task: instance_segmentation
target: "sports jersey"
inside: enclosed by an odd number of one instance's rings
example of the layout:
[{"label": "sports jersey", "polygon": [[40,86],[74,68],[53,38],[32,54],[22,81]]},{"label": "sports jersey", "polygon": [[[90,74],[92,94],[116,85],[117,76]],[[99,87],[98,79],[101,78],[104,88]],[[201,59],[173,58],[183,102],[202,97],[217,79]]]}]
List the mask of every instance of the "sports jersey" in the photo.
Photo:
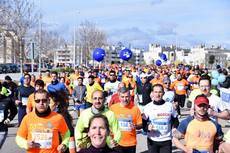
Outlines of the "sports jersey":
[{"label": "sports jersey", "polygon": [[31,112],[35,106],[34,99],[34,93],[33,93],[28,97],[27,110],[29,110]]},{"label": "sports jersey", "polygon": [[[87,135],[87,131],[86,133],[85,129],[88,128],[90,118],[94,115],[91,109],[92,108],[89,108],[83,111],[78,119],[75,129],[75,138],[76,146],[78,146],[82,143],[82,139],[86,137]],[[113,112],[105,108],[103,112],[100,113],[105,116],[106,116],[109,122],[109,124],[111,131],[114,136],[114,140],[117,142],[119,142],[121,135],[121,133],[119,129],[118,122]],[[107,144],[109,144],[109,137],[107,140]]]},{"label": "sports jersey", "polygon": [[214,139],[215,137],[219,137],[223,135],[221,128],[221,126],[216,122],[212,120],[202,121],[200,121],[196,119],[191,116],[188,117],[182,121],[177,129],[179,132],[185,135],[185,142],[187,147],[191,149],[196,149],[200,151],[204,151],[208,152],[213,153],[213,147]]},{"label": "sports jersey", "polygon": [[104,86],[104,90],[108,92],[109,90],[109,95],[110,95],[117,92],[118,88],[118,84],[121,83],[119,81],[113,82],[109,82],[111,81],[107,82],[106,82]]},{"label": "sports jersey", "polygon": [[86,97],[86,101],[92,103],[92,93],[97,90],[101,90],[102,91],[103,90],[101,86],[96,82],[95,81],[93,85],[91,85],[87,84],[86,87],[86,93],[87,91]]},{"label": "sports jersey", "polygon": [[152,124],[155,130],[147,132],[147,135],[151,140],[159,142],[164,141],[171,140],[172,136],[171,136],[172,118],[172,117],[175,118],[177,117],[177,114],[173,107],[172,103],[166,102],[165,102],[161,105],[154,104],[154,102],[151,102],[145,106],[143,111],[144,115],[144,119],[145,117],[147,121],[148,119],[151,125]]},{"label": "sports jersey", "polygon": [[163,96],[163,100],[166,102],[170,102],[170,103],[174,102],[175,95],[174,91],[165,91],[164,95]]},{"label": "sports jersey", "polygon": [[175,93],[178,95],[185,95],[186,93],[186,86],[190,85],[187,83],[189,82],[184,79],[183,79],[179,81],[177,80],[176,80],[172,83],[170,88],[175,90]]},{"label": "sports jersey", "polygon": [[136,135],[136,129],[131,126],[132,124],[137,125],[138,125],[142,124],[142,120],[141,113],[138,107],[132,104],[126,105],[128,106],[123,106],[119,103],[115,104],[110,107],[110,110],[114,112],[116,117],[117,118],[119,123],[119,127],[121,131],[121,139],[119,143],[119,145],[125,147],[134,146],[137,144]]},{"label": "sports jersey", "polygon": [[[44,117],[38,117],[35,112],[36,111],[33,111],[25,116],[17,132],[16,141],[18,145],[22,148],[27,149],[27,153],[40,153],[38,152],[47,153],[58,153],[57,148],[60,143],[59,141],[59,134],[60,134],[62,138],[62,142],[61,143],[67,145],[68,143],[70,134],[67,126],[65,121],[63,117],[55,112],[51,112],[48,116]],[[27,142],[28,140],[32,140],[36,143],[40,143],[40,148],[32,148],[28,149]]]}]

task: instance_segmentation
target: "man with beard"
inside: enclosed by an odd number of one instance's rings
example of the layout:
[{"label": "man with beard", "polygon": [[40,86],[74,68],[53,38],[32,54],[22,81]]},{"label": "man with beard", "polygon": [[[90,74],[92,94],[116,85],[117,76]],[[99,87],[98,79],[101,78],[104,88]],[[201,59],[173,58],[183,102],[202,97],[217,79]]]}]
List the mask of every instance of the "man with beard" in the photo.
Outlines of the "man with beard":
[{"label": "man with beard", "polygon": [[[217,140],[221,140],[223,135],[221,128],[221,126],[216,122],[210,119],[208,114],[209,102],[208,98],[204,95],[198,95],[195,99],[194,104],[195,102],[194,111],[194,116],[190,116],[185,119],[180,123],[179,127],[175,130],[173,130],[173,141],[176,147],[182,150],[187,153],[193,153],[191,152],[202,153],[214,153],[214,141]],[[183,138],[185,138],[185,145],[182,144],[179,140]]]}]

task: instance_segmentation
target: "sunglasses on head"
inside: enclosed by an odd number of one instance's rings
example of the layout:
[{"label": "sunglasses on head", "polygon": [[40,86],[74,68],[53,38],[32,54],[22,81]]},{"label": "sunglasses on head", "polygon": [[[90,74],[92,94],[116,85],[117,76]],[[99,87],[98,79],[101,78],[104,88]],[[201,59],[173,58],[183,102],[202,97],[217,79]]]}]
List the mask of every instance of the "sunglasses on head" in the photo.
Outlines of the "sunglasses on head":
[{"label": "sunglasses on head", "polygon": [[41,103],[39,102],[45,103],[49,100],[47,99],[38,99],[34,100],[35,102],[36,103]]}]

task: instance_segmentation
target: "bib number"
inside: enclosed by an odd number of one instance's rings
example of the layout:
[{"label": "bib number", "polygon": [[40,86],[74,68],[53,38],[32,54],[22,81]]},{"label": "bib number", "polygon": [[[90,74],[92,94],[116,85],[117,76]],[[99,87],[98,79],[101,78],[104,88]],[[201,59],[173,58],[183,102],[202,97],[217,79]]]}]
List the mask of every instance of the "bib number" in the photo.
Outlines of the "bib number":
[{"label": "bib number", "polygon": [[52,143],[53,133],[36,132],[32,132],[32,140],[36,141],[35,142],[40,144],[40,148],[47,149],[53,148],[52,147]]}]

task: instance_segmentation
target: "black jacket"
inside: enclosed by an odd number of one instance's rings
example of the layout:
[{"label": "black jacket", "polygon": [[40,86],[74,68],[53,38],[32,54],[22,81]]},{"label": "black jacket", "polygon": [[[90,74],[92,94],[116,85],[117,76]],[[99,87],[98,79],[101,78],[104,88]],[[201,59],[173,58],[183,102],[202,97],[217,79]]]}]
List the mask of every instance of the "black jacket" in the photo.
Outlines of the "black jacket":
[{"label": "black jacket", "polygon": [[0,95],[0,111],[3,112],[4,116],[3,120],[1,121],[0,122],[0,131],[8,131],[8,126],[4,124],[4,122],[8,117],[11,120],[13,120],[17,113],[17,108],[13,100],[11,99],[13,98],[7,97]]},{"label": "black jacket", "polygon": [[142,99],[143,103],[141,103],[141,105],[145,105],[152,101],[150,95],[150,94],[152,90],[152,84],[148,82],[144,83],[146,84],[141,84],[137,85],[137,94],[138,94],[142,95]]}]

